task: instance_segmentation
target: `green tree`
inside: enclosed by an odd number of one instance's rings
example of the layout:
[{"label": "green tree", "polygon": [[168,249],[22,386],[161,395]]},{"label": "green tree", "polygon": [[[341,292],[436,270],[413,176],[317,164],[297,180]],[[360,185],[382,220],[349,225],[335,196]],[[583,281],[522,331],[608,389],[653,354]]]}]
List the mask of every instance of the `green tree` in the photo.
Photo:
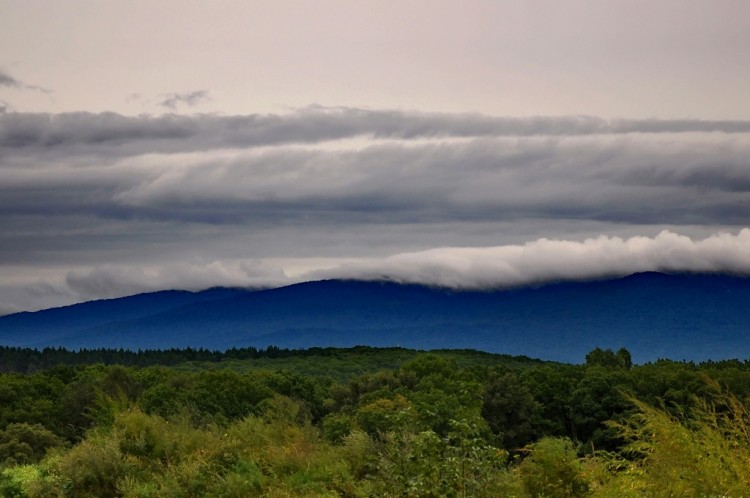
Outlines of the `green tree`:
[{"label": "green tree", "polygon": [[621,348],[616,352],[610,349],[602,349],[598,347],[588,353],[585,358],[587,366],[599,366],[609,368],[617,368],[628,369],[632,368],[632,358],[630,353],[626,348]]},{"label": "green tree", "polygon": [[503,447],[507,449],[516,449],[528,444],[537,434],[536,424],[539,418],[540,406],[534,399],[529,390],[519,379],[516,375],[510,372],[491,375],[487,382],[481,412],[482,416]]}]

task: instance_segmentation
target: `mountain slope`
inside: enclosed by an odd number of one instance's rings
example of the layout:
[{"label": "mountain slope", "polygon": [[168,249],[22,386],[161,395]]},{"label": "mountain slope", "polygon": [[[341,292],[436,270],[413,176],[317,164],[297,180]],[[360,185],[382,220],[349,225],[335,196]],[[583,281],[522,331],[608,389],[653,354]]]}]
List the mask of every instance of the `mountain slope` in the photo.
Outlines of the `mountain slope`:
[{"label": "mountain slope", "polygon": [[245,289],[213,288],[198,292],[180,291],[174,290],[146,293],[120,298],[99,300],[33,312],[24,312],[0,316],[0,344],[9,346],[66,345],[63,338],[69,336],[74,336],[81,331],[92,327],[101,326],[118,321],[135,319],[183,306],[216,299],[223,299],[250,292]]},{"label": "mountain slope", "polygon": [[[159,348],[192,346],[219,349],[246,345],[291,347],[372,345],[376,346],[397,345],[414,348],[469,348],[579,363],[593,347],[629,348],[637,362],[666,358],[695,360],[750,357],[750,280],[731,276],[642,274],[606,281],[554,284],[541,287],[487,292],[462,292],[382,282],[330,281],[310,282],[264,291],[231,293],[224,297],[181,303],[140,313],[112,313],[108,320],[96,314],[87,322],[88,303],[68,308],[77,313],[59,328],[50,320],[28,324],[23,315],[0,316],[0,343],[33,346]],[[144,295],[131,298],[149,299]]]}]

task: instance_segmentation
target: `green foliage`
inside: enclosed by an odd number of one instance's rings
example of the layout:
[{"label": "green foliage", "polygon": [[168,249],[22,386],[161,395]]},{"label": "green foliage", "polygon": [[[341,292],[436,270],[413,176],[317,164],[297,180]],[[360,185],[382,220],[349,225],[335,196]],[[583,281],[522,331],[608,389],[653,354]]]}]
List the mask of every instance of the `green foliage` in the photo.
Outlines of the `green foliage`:
[{"label": "green foliage", "polygon": [[60,414],[63,436],[72,441],[79,440],[83,437],[86,431],[94,425],[95,419],[91,415],[96,404],[102,400],[102,396],[98,388],[98,380],[93,375],[91,370],[86,370],[79,373],[75,380],[64,388],[59,397]]},{"label": "green foliage", "polygon": [[93,434],[52,462],[51,469],[52,473],[61,476],[62,485],[59,489],[61,496],[81,498],[100,498],[117,496],[118,481],[127,473],[131,465],[126,459],[119,447],[118,442],[113,435]]},{"label": "green foliage", "polygon": [[27,376],[16,374],[0,374],[0,429],[12,423],[40,424],[60,435],[67,425],[61,422],[61,405],[60,401],[61,393],[65,392],[66,388],[62,381],[56,377],[43,374]]},{"label": "green foliage", "polygon": [[6,468],[0,471],[0,496],[7,498],[28,498],[33,485],[41,479],[41,471],[37,466],[31,465],[20,465],[18,466]]},{"label": "green foliage", "polygon": [[210,415],[219,421],[235,420],[252,413],[257,413],[258,403],[272,396],[272,390],[261,384],[255,376],[249,375],[244,375],[227,370],[200,372],[187,394],[187,400],[200,413]]},{"label": "green foliage", "polygon": [[573,404],[572,393],[583,377],[585,369],[575,365],[546,365],[539,367],[522,371],[518,373],[519,378],[529,390],[537,403],[541,406],[541,412],[539,424],[539,433],[550,436],[566,436],[573,439],[578,439],[577,428],[572,417]]},{"label": "green foliage", "polygon": [[4,430],[0,430],[0,466],[12,464],[25,464],[38,462],[50,448],[59,447],[64,444],[63,440],[40,424],[14,423],[8,425]]},{"label": "green foliage", "polygon": [[585,496],[589,490],[589,483],[585,475],[583,466],[576,453],[574,446],[570,440],[563,438],[544,438],[528,447],[529,454],[517,468],[524,488],[530,496],[556,498]]},{"label": "green foliage", "polygon": [[[212,359],[210,352],[183,351],[197,361],[177,367],[60,366],[26,375],[0,373],[0,466],[0,496],[37,497],[410,496],[580,496],[603,497],[679,496],[742,496],[750,486],[750,420],[744,398],[750,394],[750,363],[731,361],[702,364],[666,361],[632,367],[624,351],[593,350],[584,366],[542,363],[469,352],[424,353],[399,349],[352,348],[295,352],[269,349],[253,360],[242,360],[243,350]],[[705,382],[707,373],[721,383]],[[733,397],[721,384],[740,394]],[[509,464],[506,449],[515,453]]]},{"label": "green foliage", "polygon": [[249,373],[243,374],[230,370],[208,370],[197,374],[185,373],[163,373],[162,379],[154,378],[138,400],[139,406],[146,412],[168,417],[183,413],[189,413],[200,423],[224,423],[241,418],[252,413],[260,413],[260,403],[273,396],[274,391],[265,385],[261,375]]},{"label": "green foliage", "polygon": [[379,399],[359,408],[356,414],[356,419],[357,425],[371,436],[376,437],[380,437],[388,432],[401,431],[414,424],[414,415],[411,409],[411,405],[407,399],[400,395],[396,395],[393,399]]},{"label": "green foliage", "polygon": [[138,401],[138,405],[146,412],[165,417],[169,417],[174,416],[184,410],[187,403],[184,392],[184,387],[179,385],[173,378],[162,383],[157,384],[146,389]]},{"label": "green foliage", "polygon": [[572,430],[570,435],[572,439],[586,442],[589,448],[615,450],[621,443],[614,433],[605,426],[604,422],[627,413],[631,406],[621,393],[625,390],[629,390],[631,381],[629,374],[622,370],[614,370],[596,366],[587,368],[583,376],[573,388],[570,394],[570,405],[568,410]]},{"label": "green foliage", "polygon": [[626,348],[621,348],[616,352],[610,349],[603,350],[597,347],[586,355],[585,360],[587,366],[598,366],[608,368],[619,368],[628,369],[632,368],[632,358],[630,353]]},{"label": "green foliage", "polygon": [[539,404],[533,397],[530,391],[519,379],[516,375],[510,372],[500,374],[492,374],[486,384],[481,413],[491,430],[498,438],[498,442],[507,449],[517,449],[529,443],[537,433],[537,425],[541,408]]},{"label": "green foliage", "polygon": [[710,383],[715,392],[708,398],[697,400],[689,416],[676,417],[664,409],[652,406],[635,399],[631,399],[639,411],[623,423],[610,423],[630,442],[625,451],[635,458],[647,493],[656,496],[744,496],[750,488],[750,412],[747,406],[733,395],[722,391],[716,383]]},{"label": "green foliage", "polygon": [[322,422],[322,431],[325,438],[332,443],[338,443],[343,441],[352,431],[354,427],[353,421],[350,415],[342,413],[331,413],[324,418]]},{"label": "green foliage", "polygon": [[406,432],[390,433],[386,435],[380,451],[375,478],[377,493],[382,496],[434,497],[483,497],[506,496],[514,486],[513,478],[505,468],[507,453],[486,443],[479,435],[479,429],[470,423],[463,421],[452,421],[450,434],[442,438],[432,431],[416,433]]}]

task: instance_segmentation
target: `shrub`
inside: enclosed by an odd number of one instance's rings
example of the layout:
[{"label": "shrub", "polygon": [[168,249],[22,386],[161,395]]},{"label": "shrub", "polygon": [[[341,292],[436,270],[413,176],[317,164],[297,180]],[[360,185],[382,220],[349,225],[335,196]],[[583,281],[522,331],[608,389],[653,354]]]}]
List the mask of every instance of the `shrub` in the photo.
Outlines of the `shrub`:
[{"label": "shrub", "polygon": [[611,423],[629,443],[624,450],[637,462],[641,479],[649,494],[664,496],[747,496],[747,491],[750,487],[750,412],[745,404],[728,392],[723,392],[715,383],[709,382],[715,393],[707,399],[696,399],[689,416],[674,416],[665,409],[655,407],[631,398],[639,411],[623,423]]},{"label": "shrub", "polygon": [[63,486],[65,496],[80,498],[104,498],[118,496],[117,486],[119,481],[126,473],[127,464],[116,439],[108,435],[92,434],[61,457],[56,463],[54,470],[63,476],[66,481]]},{"label": "shrub", "polygon": [[64,444],[63,440],[40,424],[14,423],[8,425],[4,430],[0,430],[0,464],[25,464],[38,462],[50,448],[62,446]]},{"label": "shrub", "polygon": [[5,469],[0,472],[0,496],[7,498],[28,498],[30,489],[33,484],[41,479],[41,473],[39,468],[34,465],[22,465]]},{"label": "shrub", "polygon": [[581,462],[578,458],[572,442],[566,438],[554,438],[546,437],[527,447],[529,454],[522,462],[517,469],[522,481],[524,488],[529,495],[536,497],[576,497],[583,496],[589,491],[589,484],[584,474],[584,470]]}]

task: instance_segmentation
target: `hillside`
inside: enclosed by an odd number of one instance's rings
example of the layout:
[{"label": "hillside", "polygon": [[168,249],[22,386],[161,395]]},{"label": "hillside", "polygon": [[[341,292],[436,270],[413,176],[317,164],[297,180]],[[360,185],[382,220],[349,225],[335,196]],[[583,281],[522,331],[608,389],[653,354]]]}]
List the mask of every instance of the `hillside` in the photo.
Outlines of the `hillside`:
[{"label": "hillside", "polygon": [[260,291],[212,290],[205,293],[157,293],[0,317],[0,343],[4,345],[38,347],[160,349],[189,346],[223,350],[235,346],[276,346],[298,348],[317,346],[398,346],[421,349],[466,348],[568,362],[579,362],[592,348],[628,348],[637,362],[666,358],[696,360],[750,357],[750,307],[750,280],[731,276],[646,273],[605,281],[553,284],[540,287],[480,292],[457,291],[383,282],[319,281]]}]

